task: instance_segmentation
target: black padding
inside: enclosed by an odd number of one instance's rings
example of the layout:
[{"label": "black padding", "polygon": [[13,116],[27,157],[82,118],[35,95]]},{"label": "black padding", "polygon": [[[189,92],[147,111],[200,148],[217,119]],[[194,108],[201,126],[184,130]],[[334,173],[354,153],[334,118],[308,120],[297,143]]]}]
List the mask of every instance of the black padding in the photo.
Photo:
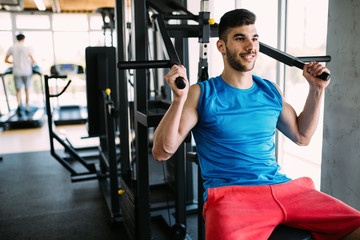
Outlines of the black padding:
[{"label": "black padding", "polygon": [[297,229],[283,225],[278,225],[280,226],[277,226],[271,235],[268,240],[311,240],[312,238],[312,236],[310,232],[304,230],[298,229]]}]

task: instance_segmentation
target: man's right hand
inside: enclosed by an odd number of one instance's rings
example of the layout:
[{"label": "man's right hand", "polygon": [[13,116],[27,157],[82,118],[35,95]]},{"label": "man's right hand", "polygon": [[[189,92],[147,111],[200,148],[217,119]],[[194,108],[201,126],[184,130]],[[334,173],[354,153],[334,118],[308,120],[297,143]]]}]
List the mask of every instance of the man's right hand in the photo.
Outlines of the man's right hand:
[{"label": "man's right hand", "polygon": [[[189,87],[189,83],[187,78],[186,69],[183,65],[177,66],[178,65],[173,65],[169,72],[166,74],[164,78],[169,85],[172,90],[174,94],[174,98],[177,97],[184,98],[184,100],[186,99]],[[177,77],[182,77],[185,81],[186,83],[186,87],[183,89],[179,89],[176,85],[175,81]]]}]

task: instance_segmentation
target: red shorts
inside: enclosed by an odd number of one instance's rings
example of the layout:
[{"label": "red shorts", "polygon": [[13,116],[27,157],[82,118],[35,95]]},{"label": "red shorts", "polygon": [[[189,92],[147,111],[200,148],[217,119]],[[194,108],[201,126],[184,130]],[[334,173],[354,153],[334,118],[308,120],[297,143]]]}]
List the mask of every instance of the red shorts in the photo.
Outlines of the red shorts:
[{"label": "red shorts", "polygon": [[268,239],[275,227],[280,224],[311,231],[314,239],[324,239],[328,240],[341,238],[360,227],[360,212],[354,209],[340,201],[316,190],[311,179],[304,177],[282,184],[258,186],[231,186],[208,189],[208,197],[203,209],[203,215],[205,220],[206,240],[237,240],[244,239],[255,240]]}]

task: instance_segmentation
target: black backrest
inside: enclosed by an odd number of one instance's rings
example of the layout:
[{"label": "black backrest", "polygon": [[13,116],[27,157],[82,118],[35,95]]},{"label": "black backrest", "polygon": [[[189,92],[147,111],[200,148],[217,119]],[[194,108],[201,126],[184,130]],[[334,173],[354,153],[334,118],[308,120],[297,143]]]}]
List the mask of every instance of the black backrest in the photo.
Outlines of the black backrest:
[{"label": "black backrest", "polygon": [[86,84],[87,98],[88,120],[88,130],[89,136],[100,136],[105,134],[105,123],[104,116],[105,112],[104,107],[104,102],[102,93],[106,88],[110,88],[111,92],[111,96],[117,109],[117,98],[116,63],[116,52],[115,47],[86,47]]}]

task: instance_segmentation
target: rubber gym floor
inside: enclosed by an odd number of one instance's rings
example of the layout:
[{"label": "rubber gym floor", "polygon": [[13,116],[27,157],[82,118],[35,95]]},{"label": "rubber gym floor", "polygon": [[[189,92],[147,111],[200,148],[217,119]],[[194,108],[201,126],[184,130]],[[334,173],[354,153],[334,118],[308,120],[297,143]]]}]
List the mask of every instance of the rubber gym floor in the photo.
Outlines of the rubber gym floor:
[{"label": "rubber gym floor", "polygon": [[[7,154],[2,154],[3,158],[0,162],[0,240],[20,240],[27,239],[42,240],[85,239],[89,240],[106,239],[120,239],[124,240],[128,239],[122,225],[118,224],[114,226],[109,223],[109,216],[108,209],[97,180],[82,182],[70,183],[70,173],[65,169],[51,156],[49,151],[30,152]],[[196,215],[191,215],[187,218],[188,234],[192,239],[197,239],[197,232]],[[169,239],[162,228],[153,223],[152,228],[153,240]]]}]

